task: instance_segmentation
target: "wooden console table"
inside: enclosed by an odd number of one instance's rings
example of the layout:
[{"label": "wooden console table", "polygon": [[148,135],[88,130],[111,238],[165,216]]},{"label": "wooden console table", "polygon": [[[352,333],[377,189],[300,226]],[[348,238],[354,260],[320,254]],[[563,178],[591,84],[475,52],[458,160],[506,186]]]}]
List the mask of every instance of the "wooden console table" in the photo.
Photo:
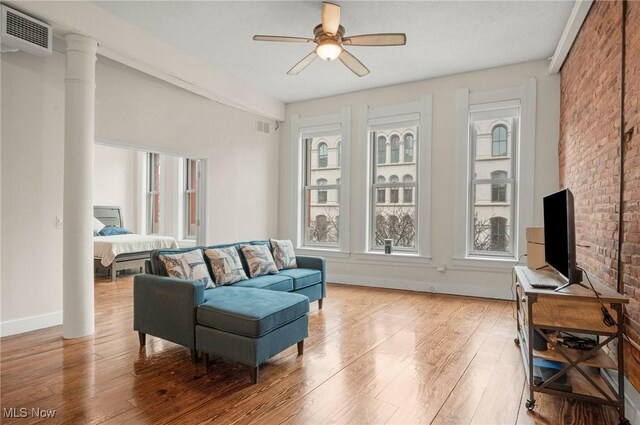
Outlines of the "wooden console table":
[{"label": "wooden console table", "polygon": [[[533,410],[535,406],[534,392],[539,392],[612,406],[618,410],[621,425],[630,424],[625,417],[624,402],[624,378],[623,333],[624,325],[623,304],[629,302],[628,298],[591,277],[591,281],[598,292],[603,303],[610,311],[618,326],[608,327],[603,322],[603,315],[600,304],[593,292],[577,285],[572,285],[560,291],[532,288],[531,281],[541,277],[556,279],[561,286],[562,281],[557,273],[548,271],[535,271],[523,266],[515,266],[516,279],[517,335],[515,342],[520,348],[529,389],[529,398],[526,402],[527,409]],[[547,336],[543,329],[593,335],[597,341],[594,349],[582,351],[563,347]],[[534,384],[534,358],[562,362],[563,368],[546,381]],[[563,376],[567,376],[572,386],[571,392],[548,387]],[[601,369],[618,370],[618,384],[616,389],[601,374]],[[534,332],[543,337],[550,347],[545,351],[533,349]],[[616,343],[614,359],[605,349],[609,343]]]}]

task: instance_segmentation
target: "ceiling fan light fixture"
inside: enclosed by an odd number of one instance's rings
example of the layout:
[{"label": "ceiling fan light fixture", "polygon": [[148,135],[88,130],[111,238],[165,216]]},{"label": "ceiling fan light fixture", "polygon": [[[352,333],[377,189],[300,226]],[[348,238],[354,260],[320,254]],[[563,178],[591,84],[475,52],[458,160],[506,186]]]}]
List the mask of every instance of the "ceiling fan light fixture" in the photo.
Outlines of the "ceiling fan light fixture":
[{"label": "ceiling fan light fixture", "polygon": [[320,58],[327,61],[331,61],[337,58],[342,53],[342,48],[338,42],[330,39],[319,42],[317,47],[316,52]]}]

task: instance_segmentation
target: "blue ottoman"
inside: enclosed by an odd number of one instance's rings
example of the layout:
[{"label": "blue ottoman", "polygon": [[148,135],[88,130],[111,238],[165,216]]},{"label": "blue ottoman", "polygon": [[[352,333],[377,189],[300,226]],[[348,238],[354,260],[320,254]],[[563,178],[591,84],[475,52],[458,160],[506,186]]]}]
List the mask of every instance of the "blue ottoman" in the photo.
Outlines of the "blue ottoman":
[{"label": "blue ottoman", "polygon": [[309,299],[304,295],[275,291],[267,291],[255,288],[222,286],[213,290],[208,300],[197,308],[197,323],[195,328],[196,349],[204,354],[205,367],[209,369],[209,356],[220,357],[252,367],[252,382],[257,384],[259,365],[293,344],[298,344],[298,355],[303,354],[303,341],[308,335],[308,325]]}]

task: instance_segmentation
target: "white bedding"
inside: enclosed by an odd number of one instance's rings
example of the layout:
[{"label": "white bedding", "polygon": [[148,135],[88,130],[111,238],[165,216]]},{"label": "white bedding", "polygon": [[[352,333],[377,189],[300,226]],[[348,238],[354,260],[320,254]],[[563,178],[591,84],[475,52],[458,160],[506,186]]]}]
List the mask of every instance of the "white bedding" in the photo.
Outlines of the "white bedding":
[{"label": "white bedding", "polygon": [[178,244],[173,237],[152,235],[126,234],[127,235],[103,236],[98,236],[94,237],[94,258],[99,258],[102,265],[106,267],[110,266],[117,255],[126,253],[143,252],[163,248],[178,248]]}]

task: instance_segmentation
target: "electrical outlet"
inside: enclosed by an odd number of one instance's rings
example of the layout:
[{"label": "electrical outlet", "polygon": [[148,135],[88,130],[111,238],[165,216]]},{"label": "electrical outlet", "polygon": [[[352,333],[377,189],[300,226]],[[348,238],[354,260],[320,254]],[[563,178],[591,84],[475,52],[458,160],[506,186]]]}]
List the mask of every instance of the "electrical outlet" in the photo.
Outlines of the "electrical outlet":
[{"label": "electrical outlet", "polygon": [[63,227],[63,217],[57,215],[55,223],[55,227],[58,229],[62,229]]}]

